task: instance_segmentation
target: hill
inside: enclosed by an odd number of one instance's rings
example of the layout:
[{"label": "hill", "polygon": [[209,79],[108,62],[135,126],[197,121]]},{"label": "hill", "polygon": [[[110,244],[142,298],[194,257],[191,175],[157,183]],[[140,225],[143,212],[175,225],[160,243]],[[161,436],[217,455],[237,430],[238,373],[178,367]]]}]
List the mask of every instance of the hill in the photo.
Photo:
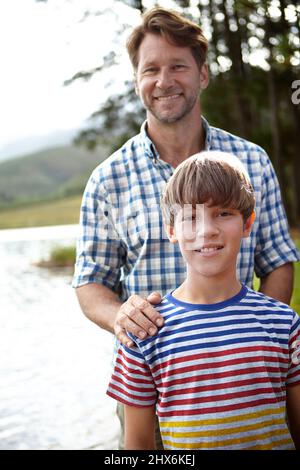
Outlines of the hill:
[{"label": "hill", "polygon": [[88,178],[92,170],[102,161],[107,157],[108,153],[104,147],[99,147],[95,152],[90,152],[82,148],[71,146],[66,146],[49,149],[25,156],[6,161],[0,163],[0,209],[2,210],[10,207],[14,207],[39,201],[59,198],[82,193]]},{"label": "hill", "polygon": [[26,137],[16,138],[12,141],[2,144],[0,142],[0,161],[10,160],[17,157],[21,157],[38,152],[45,149],[72,145],[72,142],[80,131],[80,129],[58,129],[45,134],[29,135]]}]

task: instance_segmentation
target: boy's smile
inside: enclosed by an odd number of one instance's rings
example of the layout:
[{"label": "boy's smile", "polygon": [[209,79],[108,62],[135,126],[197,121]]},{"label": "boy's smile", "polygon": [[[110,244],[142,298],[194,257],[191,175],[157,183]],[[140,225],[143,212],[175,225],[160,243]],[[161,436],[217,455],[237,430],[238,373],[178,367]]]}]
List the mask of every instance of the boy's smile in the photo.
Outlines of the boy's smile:
[{"label": "boy's smile", "polygon": [[220,244],[204,244],[203,246],[198,249],[194,250],[194,251],[203,255],[204,256],[211,256],[215,254],[224,248],[224,246]]}]

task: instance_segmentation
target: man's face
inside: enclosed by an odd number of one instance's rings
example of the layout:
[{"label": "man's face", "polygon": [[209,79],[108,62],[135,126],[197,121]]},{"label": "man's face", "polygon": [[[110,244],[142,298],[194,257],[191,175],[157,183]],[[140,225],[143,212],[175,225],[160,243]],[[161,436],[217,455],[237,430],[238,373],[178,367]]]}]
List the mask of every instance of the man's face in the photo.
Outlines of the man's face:
[{"label": "man's face", "polygon": [[192,208],[189,204],[182,209],[176,217],[174,229],[169,234],[171,242],[178,241],[181,252],[187,263],[188,272],[200,275],[205,277],[218,276],[227,277],[233,273],[235,273],[237,256],[239,252],[242,238],[249,236],[252,224],[251,218],[244,224],[242,216],[240,212],[234,209],[215,206],[211,206],[207,203],[203,204],[198,204],[196,208]]},{"label": "man's face", "polygon": [[206,88],[208,81],[208,74],[206,65],[204,65],[200,71],[189,47],[179,47],[171,44],[165,39],[158,35],[152,34],[147,34],[141,44],[139,50],[139,61],[136,73],[136,91],[148,112],[148,117],[153,117],[161,123],[173,123],[180,120],[199,107],[199,97],[200,89]]}]

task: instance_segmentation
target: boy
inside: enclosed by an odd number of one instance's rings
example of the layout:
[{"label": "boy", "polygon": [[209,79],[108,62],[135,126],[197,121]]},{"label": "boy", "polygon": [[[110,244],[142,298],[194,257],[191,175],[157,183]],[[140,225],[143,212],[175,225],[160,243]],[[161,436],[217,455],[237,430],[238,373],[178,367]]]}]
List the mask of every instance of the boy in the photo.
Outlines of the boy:
[{"label": "boy", "polygon": [[[178,243],[187,266],[186,280],[176,289],[165,297],[157,309],[164,318],[164,325],[155,336],[142,340],[131,335],[137,348],[131,349],[120,345],[114,371],[107,394],[125,404],[125,449],[154,449],[154,417],[157,412],[164,449],[287,449],[300,448],[300,362],[299,358],[300,320],[296,313],[286,305],[241,285],[236,276],[236,266],[241,240],[246,245],[254,220],[255,198],[249,177],[241,163],[234,155],[218,152],[203,152],[185,160],[177,169],[167,184],[162,199],[162,207],[166,230],[171,243]],[[287,412],[289,427],[285,424]]]}]

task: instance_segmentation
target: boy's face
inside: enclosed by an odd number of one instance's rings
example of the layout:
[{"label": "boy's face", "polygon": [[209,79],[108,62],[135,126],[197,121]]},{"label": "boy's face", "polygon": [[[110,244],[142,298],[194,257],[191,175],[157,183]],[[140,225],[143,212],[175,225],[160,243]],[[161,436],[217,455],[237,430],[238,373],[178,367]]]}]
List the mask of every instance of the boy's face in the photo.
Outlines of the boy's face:
[{"label": "boy's face", "polygon": [[237,256],[240,249],[241,239],[249,236],[253,222],[254,217],[250,216],[248,220],[244,223],[241,213],[234,209],[211,206],[207,203],[203,204],[199,204],[193,209],[191,205],[185,205],[176,216],[174,228],[167,226],[167,231],[171,242],[178,242],[183,256],[187,262],[188,273],[193,272],[203,276],[218,276],[222,275],[226,276],[230,273],[235,273]]}]

